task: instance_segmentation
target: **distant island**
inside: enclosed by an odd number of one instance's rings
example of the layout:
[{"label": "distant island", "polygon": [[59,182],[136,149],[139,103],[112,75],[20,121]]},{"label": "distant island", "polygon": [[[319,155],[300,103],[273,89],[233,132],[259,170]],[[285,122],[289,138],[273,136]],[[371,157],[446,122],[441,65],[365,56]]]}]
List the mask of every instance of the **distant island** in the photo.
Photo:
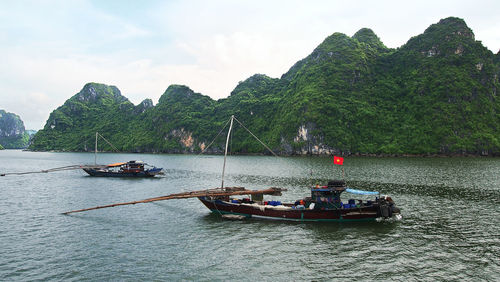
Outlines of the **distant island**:
[{"label": "distant island", "polygon": [[[83,89],[51,113],[43,129],[36,133],[29,150],[93,151],[95,131],[100,132],[121,151],[136,152],[194,153],[204,149],[233,114],[277,153],[284,155],[301,154],[390,155],[500,155],[500,100],[498,95],[500,70],[500,53],[494,54],[475,39],[473,32],[461,18],[450,17],[430,26],[421,34],[410,38],[407,43],[397,49],[387,48],[371,29],[363,28],[351,37],[341,33],[335,33],[328,37],[305,58],[297,62],[280,79],[257,74],[239,83],[227,98],[216,100],[193,91],[185,85],[170,85],[155,106],[149,98],[134,106],[116,87],[95,83],[87,83]],[[265,153],[265,149],[241,128],[236,128],[231,144],[231,151],[241,153]],[[218,138],[208,153],[219,153],[223,150],[224,138]],[[112,150],[104,142],[100,150]]]},{"label": "distant island", "polygon": [[35,133],[35,131],[26,131],[23,122],[19,116],[13,113],[10,113],[0,109],[0,149],[22,149],[28,147],[30,138],[31,135]]}]

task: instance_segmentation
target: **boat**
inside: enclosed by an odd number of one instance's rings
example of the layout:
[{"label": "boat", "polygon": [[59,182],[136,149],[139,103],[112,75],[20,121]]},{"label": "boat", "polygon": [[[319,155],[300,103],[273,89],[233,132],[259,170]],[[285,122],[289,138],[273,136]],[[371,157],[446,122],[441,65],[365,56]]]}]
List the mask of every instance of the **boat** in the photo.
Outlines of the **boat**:
[{"label": "boat", "polygon": [[[229,139],[234,119],[242,125],[233,115],[227,136],[222,177],[221,191],[228,191],[227,195],[219,196],[201,196],[197,198],[210,210],[214,213],[230,219],[247,218],[251,217],[273,219],[300,221],[332,221],[336,222],[351,221],[379,221],[385,219],[401,219],[400,209],[395,204],[391,197],[385,196],[381,196],[380,193],[372,191],[366,191],[348,188],[344,180],[332,180],[323,186],[316,185],[310,189],[311,193],[310,197],[306,197],[291,203],[284,203],[274,200],[264,201],[264,194],[258,194],[252,193],[250,198],[235,198],[230,196],[231,192],[231,188],[224,188],[224,175],[227,152],[227,142]],[[355,194],[378,195],[372,200],[349,199],[344,203],[340,197],[343,192]],[[275,188],[275,195],[281,195],[281,191],[285,191],[286,189]],[[342,158],[335,157],[337,160]],[[257,138],[258,142],[262,142]]]},{"label": "boat", "polygon": [[[105,138],[100,134],[96,131],[95,144],[94,161],[94,165],[80,166],[84,171],[91,176],[104,177],[153,177],[159,174],[163,174],[162,168],[158,168],[147,164],[142,161],[138,161],[134,160],[126,162],[122,162],[105,165],[97,165],[98,137],[100,137],[112,147],[115,151],[119,150]],[[146,165],[149,168],[145,168]]]},{"label": "boat", "polygon": [[[109,164],[104,166],[86,167],[81,168],[91,176],[104,177],[153,177],[157,175],[162,173],[162,168],[158,168],[147,164],[141,161],[132,160],[132,161]],[[146,166],[149,167],[151,168],[146,168]]]},{"label": "boat", "polygon": [[370,194],[379,192],[365,191],[348,188],[343,180],[333,180],[328,182],[328,185],[311,187],[311,196],[298,200],[293,203],[284,203],[274,200],[264,201],[263,194],[252,194],[250,198],[237,198],[226,196],[217,196],[213,197],[209,196],[198,197],[201,202],[210,210],[214,213],[229,219],[257,218],[287,220],[296,221],[314,221],[337,222],[360,221],[378,221],[392,219],[396,220],[401,219],[400,209],[395,204],[391,197],[378,195],[373,200],[349,199],[344,203],[339,196],[344,192],[360,194]]}]

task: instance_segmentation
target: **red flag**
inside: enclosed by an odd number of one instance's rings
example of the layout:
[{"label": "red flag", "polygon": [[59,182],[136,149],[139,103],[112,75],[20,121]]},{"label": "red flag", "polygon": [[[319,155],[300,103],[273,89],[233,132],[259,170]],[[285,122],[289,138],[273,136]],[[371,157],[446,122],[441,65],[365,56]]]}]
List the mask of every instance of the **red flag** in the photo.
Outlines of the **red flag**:
[{"label": "red flag", "polygon": [[341,165],[343,165],[344,158],[342,157],[340,157],[334,156],[334,164]]}]

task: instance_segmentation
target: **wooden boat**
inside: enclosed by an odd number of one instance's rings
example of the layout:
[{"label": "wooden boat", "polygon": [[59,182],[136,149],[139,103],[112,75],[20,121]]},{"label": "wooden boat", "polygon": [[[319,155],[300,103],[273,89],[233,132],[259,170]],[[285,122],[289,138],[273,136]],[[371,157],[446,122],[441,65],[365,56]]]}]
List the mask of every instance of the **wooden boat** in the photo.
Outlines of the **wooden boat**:
[{"label": "wooden boat", "polygon": [[[263,194],[251,194],[252,198],[247,198],[239,199],[228,196],[201,196],[197,198],[211,211],[224,217],[228,216],[232,219],[237,218],[244,218],[255,217],[273,219],[303,221],[367,221],[393,218],[401,218],[400,211],[395,205],[393,200],[389,197],[385,196],[381,197],[378,192],[362,191],[348,188],[343,180],[334,180],[328,182],[327,186],[316,186],[311,188],[311,196],[299,200],[294,203],[282,203],[279,201],[264,201]],[[362,200],[348,199],[346,203],[342,202],[340,196],[345,191],[359,194],[378,195],[375,199],[364,202]],[[227,151],[227,142],[231,133],[234,117],[232,116],[226,142],[226,149],[223,168],[221,189],[224,190],[224,175]],[[281,189],[274,194],[281,195]],[[257,138],[258,142],[262,142]]]},{"label": "wooden boat", "polygon": [[397,219],[401,219],[400,210],[395,205],[394,201],[390,197],[384,196],[378,196],[373,200],[364,201],[362,200],[348,199],[345,204],[341,201],[340,196],[342,192],[373,193],[373,192],[364,191],[347,188],[344,181],[340,180],[329,181],[328,186],[319,186],[311,188],[311,196],[297,201],[293,203],[282,203],[279,201],[264,201],[261,194],[253,194],[251,198],[236,199],[228,196],[216,197],[205,196],[198,199],[214,213],[226,217],[240,216],[242,218],[251,218],[249,217],[299,221],[331,221],[335,222],[354,221],[372,221],[392,218]]},{"label": "wooden boat", "polygon": [[[242,187],[231,187],[185,192],[135,201],[111,204],[64,212],[65,215],[80,212],[127,205],[132,205],[175,199],[197,198],[214,213],[228,219],[242,219],[251,217],[272,219],[302,221],[369,221],[395,218],[400,220],[401,216],[399,211],[390,197],[376,197],[375,201],[370,201],[354,203],[351,199],[345,204],[338,200],[338,196],[345,191],[352,193],[375,193],[346,188],[343,181],[330,181],[328,186],[311,188],[311,197],[299,200],[294,203],[288,203],[282,204],[278,201],[263,201],[263,195],[280,196],[286,189],[274,187],[262,190],[248,190]],[[251,195],[251,198],[245,198],[241,199],[229,198],[239,195]]]},{"label": "wooden boat", "polygon": [[149,168],[144,167],[149,165],[141,161],[134,161],[125,162],[110,164],[105,166],[87,167],[82,169],[91,176],[104,177],[153,177],[156,175],[161,174],[162,168],[153,167]]}]

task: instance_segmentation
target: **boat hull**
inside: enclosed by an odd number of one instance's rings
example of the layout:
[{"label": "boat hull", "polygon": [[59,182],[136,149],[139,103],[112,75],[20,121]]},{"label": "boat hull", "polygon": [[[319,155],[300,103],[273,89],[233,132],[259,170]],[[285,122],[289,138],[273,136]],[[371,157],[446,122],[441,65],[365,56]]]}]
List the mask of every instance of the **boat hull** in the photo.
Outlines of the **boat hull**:
[{"label": "boat hull", "polygon": [[199,197],[199,200],[209,209],[213,212],[220,215],[231,214],[243,216],[248,218],[252,217],[272,219],[296,221],[331,222],[366,221],[374,221],[381,217],[377,206],[373,206],[360,208],[355,208],[327,210],[295,209],[290,205],[277,207],[257,204],[233,203],[225,201],[210,199],[206,197]]},{"label": "boat hull", "polygon": [[91,176],[98,177],[138,177],[136,178],[153,177],[161,172],[161,168],[158,169],[158,168],[146,171],[132,172],[125,172],[111,171],[101,170],[89,168],[84,168],[83,170],[88,174]]}]

